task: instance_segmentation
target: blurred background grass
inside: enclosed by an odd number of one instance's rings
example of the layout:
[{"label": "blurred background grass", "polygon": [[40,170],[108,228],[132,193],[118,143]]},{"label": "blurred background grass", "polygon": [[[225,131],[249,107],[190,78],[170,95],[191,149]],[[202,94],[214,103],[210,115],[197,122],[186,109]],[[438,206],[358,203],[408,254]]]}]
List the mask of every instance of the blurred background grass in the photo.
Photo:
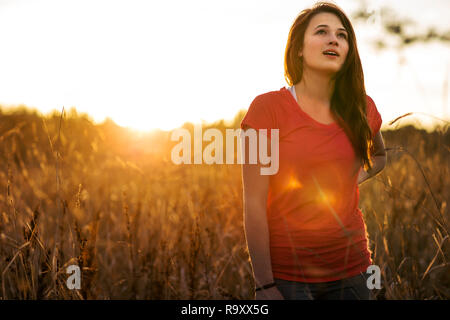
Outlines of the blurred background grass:
[{"label": "blurred background grass", "polygon": [[[253,281],[243,228],[241,169],[239,165],[174,165],[170,159],[170,132],[137,133],[118,126],[110,120],[95,125],[86,114],[79,114],[73,109],[68,112],[43,115],[24,107],[0,112],[0,261],[1,299],[251,299],[253,295]],[[449,189],[449,169],[450,137],[447,124],[430,132],[409,126],[383,131],[388,157],[387,166],[379,175],[360,186],[360,205],[366,221],[374,261],[382,270],[382,289],[374,291],[377,299],[450,299]],[[82,290],[68,290],[66,286],[66,266],[77,263],[82,269]],[[221,129],[238,128],[245,111],[241,111],[230,124],[222,121],[204,126]],[[185,124],[185,128],[192,130],[192,124]]]}]

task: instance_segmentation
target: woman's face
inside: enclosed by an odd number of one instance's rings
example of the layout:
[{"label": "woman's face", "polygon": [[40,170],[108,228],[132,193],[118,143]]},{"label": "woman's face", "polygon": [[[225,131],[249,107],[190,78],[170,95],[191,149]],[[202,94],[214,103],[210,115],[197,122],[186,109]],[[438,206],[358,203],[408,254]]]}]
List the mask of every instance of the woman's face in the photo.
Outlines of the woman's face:
[{"label": "woman's face", "polygon": [[[312,17],[305,32],[303,47],[299,52],[299,56],[303,56],[303,68],[333,74],[339,71],[346,59],[349,47],[348,42],[348,35],[340,20],[334,13],[321,12]],[[328,49],[336,52],[338,56],[324,54]]]}]

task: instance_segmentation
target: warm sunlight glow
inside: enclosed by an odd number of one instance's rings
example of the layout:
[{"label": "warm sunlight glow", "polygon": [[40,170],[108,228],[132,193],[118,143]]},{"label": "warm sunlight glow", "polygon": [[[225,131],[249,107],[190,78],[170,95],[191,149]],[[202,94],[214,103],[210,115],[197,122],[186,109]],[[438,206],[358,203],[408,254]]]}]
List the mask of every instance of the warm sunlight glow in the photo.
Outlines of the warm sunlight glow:
[{"label": "warm sunlight glow", "polygon": [[336,196],[331,192],[327,190],[320,190],[322,191],[318,193],[318,202],[328,205],[332,207],[336,204]]},{"label": "warm sunlight glow", "polygon": [[302,188],[302,184],[293,176],[291,176],[287,186],[289,190],[290,189],[295,189]]},{"label": "warm sunlight glow", "polygon": [[[137,1],[66,1],[46,0],[32,1],[19,0],[0,2],[0,36],[0,41],[5,49],[0,51],[0,105],[25,105],[45,112],[75,106],[78,111],[87,113],[99,123],[108,116],[120,125],[142,130],[176,128],[187,122],[213,122],[221,119],[232,120],[239,110],[246,109],[256,95],[285,86],[283,64],[284,52],[289,29],[297,14],[315,1],[282,1],[256,0],[243,1],[233,0],[220,2],[203,0],[163,2]],[[373,98],[383,118],[383,125],[408,112],[421,112],[441,118],[448,117],[448,83],[450,64],[450,50],[448,45],[436,43],[409,47],[402,52],[391,49],[376,52],[371,43],[385,31],[372,25],[354,23],[366,82],[366,90]],[[448,12],[450,2],[438,0],[422,3],[417,0],[412,5],[403,6],[393,3],[394,9],[414,19],[421,9],[420,23],[430,24],[449,20],[439,15]],[[400,122],[423,122],[424,126],[436,120],[423,114],[414,114]],[[336,1],[349,14],[360,4],[355,0]],[[366,1],[374,8],[392,3],[386,1]]]}]

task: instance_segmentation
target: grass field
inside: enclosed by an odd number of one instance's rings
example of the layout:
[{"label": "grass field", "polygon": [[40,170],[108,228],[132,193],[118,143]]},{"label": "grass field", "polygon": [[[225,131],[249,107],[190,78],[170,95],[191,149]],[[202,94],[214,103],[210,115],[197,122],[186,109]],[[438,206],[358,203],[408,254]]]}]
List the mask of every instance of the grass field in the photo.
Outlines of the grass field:
[{"label": "grass field", "polygon": [[[72,110],[63,116],[57,113],[44,117],[24,109],[2,114],[0,118],[0,299],[251,299],[253,295],[253,281],[243,228],[241,169],[239,165],[174,165],[171,161],[168,133],[156,132],[152,135],[139,136],[117,126],[110,121],[95,126],[87,117]],[[448,125],[430,133],[410,127],[383,132],[388,154],[388,164],[380,174],[360,186],[360,206],[365,217],[374,261],[382,270],[382,290],[375,290],[376,299],[450,299],[450,255],[449,222],[450,177],[449,173],[450,139]],[[73,264],[79,265],[82,271],[81,290],[69,290],[66,286],[66,267]],[[230,127],[237,128],[243,113],[239,113]],[[211,125],[225,129],[225,123]]]}]

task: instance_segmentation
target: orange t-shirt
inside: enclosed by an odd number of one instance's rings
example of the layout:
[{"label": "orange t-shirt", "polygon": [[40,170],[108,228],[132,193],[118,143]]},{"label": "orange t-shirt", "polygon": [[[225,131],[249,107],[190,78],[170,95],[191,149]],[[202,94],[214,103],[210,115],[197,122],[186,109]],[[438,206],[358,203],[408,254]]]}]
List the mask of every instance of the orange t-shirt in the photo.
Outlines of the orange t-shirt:
[{"label": "orange t-shirt", "polygon": [[[279,171],[270,177],[267,205],[267,216],[269,229],[271,261],[274,278],[304,282],[322,282],[333,281],[353,276],[366,271],[367,267],[372,264],[368,243],[365,224],[359,207],[359,192],[357,181],[360,165],[350,141],[344,131],[337,123],[325,124],[316,121],[301,109],[290,92],[284,87],[277,91],[272,91],[259,95],[254,99],[241,123],[241,128],[247,125],[255,129],[267,129],[270,138],[270,129],[279,129]],[[367,117],[373,136],[379,131],[382,120],[373,100],[367,95]]]}]

